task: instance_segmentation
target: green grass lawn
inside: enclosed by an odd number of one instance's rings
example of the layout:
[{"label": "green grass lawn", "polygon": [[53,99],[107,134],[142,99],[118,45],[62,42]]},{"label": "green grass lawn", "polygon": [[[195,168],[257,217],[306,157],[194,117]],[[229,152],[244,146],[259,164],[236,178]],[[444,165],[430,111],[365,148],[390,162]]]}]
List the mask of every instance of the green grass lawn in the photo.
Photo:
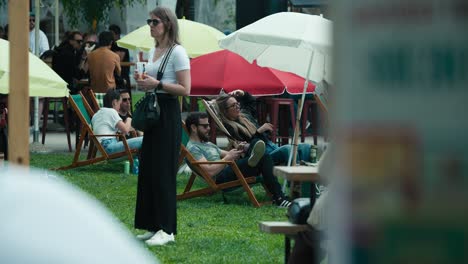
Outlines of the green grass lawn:
[{"label": "green grass lawn", "polygon": [[[176,243],[161,247],[146,247],[163,263],[282,263],[284,259],[284,236],[266,234],[259,231],[258,222],[267,220],[274,221],[286,220],[286,209],[280,209],[271,205],[255,208],[251,205],[245,193],[238,189],[226,195],[228,203],[224,203],[222,195],[218,194],[211,196],[186,200],[178,202],[178,234],[176,238]],[[56,172],[67,180],[93,196],[101,202],[134,234],[142,232],[133,228],[137,179],[136,175],[123,175],[123,162],[116,161]],[[70,164],[72,159],[72,154],[56,153],[58,154],[32,154],[30,163],[32,167],[53,168]],[[179,174],[177,181],[178,194],[182,191],[189,175]],[[261,185],[255,185],[254,191],[260,201],[264,201],[266,197]],[[195,186],[201,186],[202,182],[195,182]]]}]

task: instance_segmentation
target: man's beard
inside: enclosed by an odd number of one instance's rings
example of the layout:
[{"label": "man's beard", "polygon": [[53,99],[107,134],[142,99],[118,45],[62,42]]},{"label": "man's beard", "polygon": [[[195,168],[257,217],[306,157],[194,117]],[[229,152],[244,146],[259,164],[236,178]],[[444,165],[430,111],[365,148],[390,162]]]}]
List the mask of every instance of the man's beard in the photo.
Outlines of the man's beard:
[{"label": "man's beard", "polygon": [[207,133],[205,134],[201,132],[198,130],[197,129],[197,134],[201,142],[208,142],[209,140],[209,136],[208,138]]},{"label": "man's beard", "polygon": [[123,113],[128,113],[130,111],[130,107],[121,107],[120,111]]}]

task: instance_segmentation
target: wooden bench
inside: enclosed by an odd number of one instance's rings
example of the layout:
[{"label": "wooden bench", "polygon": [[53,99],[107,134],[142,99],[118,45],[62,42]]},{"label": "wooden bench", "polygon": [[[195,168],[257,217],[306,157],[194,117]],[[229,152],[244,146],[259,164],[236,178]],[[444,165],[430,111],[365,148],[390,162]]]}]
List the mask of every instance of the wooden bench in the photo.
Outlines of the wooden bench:
[{"label": "wooden bench", "polygon": [[[283,178],[291,182],[291,195],[293,199],[300,196],[294,187],[299,185],[293,183],[308,182],[315,182],[319,180],[318,167],[298,166],[294,166],[290,167],[286,166],[275,166],[273,172],[275,176]],[[285,235],[285,263],[289,262],[288,261],[291,249],[291,238],[293,238],[300,232],[312,229],[307,225],[298,225],[286,221],[282,222],[273,222],[265,221],[259,223],[260,231],[273,234],[281,234]],[[315,200],[315,196],[311,196],[311,205]],[[313,192],[313,185],[311,185],[311,195]]]},{"label": "wooden bench", "polygon": [[301,225],[295,224],[285,221],[263,221],[259,223],[260,231],[267,233],[274,234],[281,234],[285,235],[285,263],[288,263],[289,256],[291,251],[291,238],[293,238],[300,232],[306,231],[311,228],[307,225]]}]

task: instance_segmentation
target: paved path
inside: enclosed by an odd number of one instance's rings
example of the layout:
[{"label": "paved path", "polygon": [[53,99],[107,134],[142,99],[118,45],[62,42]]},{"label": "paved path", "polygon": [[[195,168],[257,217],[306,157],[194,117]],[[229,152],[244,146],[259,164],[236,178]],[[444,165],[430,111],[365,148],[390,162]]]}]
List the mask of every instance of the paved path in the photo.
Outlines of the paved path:
[{"label": "paved path", "polygon": [[[53,152],[57,153],[64,152],[69,152],[68,147],[66,133],[64,132],[47,132],[44,146],[43,144],[37,143],[33,144],[33,138],[34,137],[30,136],[30,143],[31,151],[36,152],[41,152],[41,145],[44,152]],[[223,147],[227,146],[227,139],[224,137],[218,137],[217,142],[218,146]],[[71,136],[71,142],[74,153],[75,147],[76,142],[75,137],[75,133],[71,133],[70,138]],[[42,133],[39,138],[40,143],[42,139]],[[38,151],[34,151],[33,148],[38,149]],[[35,146],[36,144],[40,146]]]}]

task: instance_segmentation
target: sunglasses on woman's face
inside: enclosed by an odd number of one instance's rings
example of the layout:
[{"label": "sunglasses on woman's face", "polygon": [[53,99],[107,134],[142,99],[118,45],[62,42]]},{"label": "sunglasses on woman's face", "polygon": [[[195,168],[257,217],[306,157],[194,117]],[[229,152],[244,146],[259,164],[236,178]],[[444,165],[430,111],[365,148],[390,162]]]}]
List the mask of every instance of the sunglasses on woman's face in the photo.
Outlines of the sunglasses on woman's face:
[{"label": "sunglasses on woman's face", "polygon": [[160,23],[161,23],[161,20],[157,19],[147,19],[147,24],[151,26],[151,25],[156,26]]},{"label": "sunglasses on woman's face", "polygon": [[235,103],[231,105],[226,107],[227,109],[236,108],[240,108],[240,103],[238,102]]}]

